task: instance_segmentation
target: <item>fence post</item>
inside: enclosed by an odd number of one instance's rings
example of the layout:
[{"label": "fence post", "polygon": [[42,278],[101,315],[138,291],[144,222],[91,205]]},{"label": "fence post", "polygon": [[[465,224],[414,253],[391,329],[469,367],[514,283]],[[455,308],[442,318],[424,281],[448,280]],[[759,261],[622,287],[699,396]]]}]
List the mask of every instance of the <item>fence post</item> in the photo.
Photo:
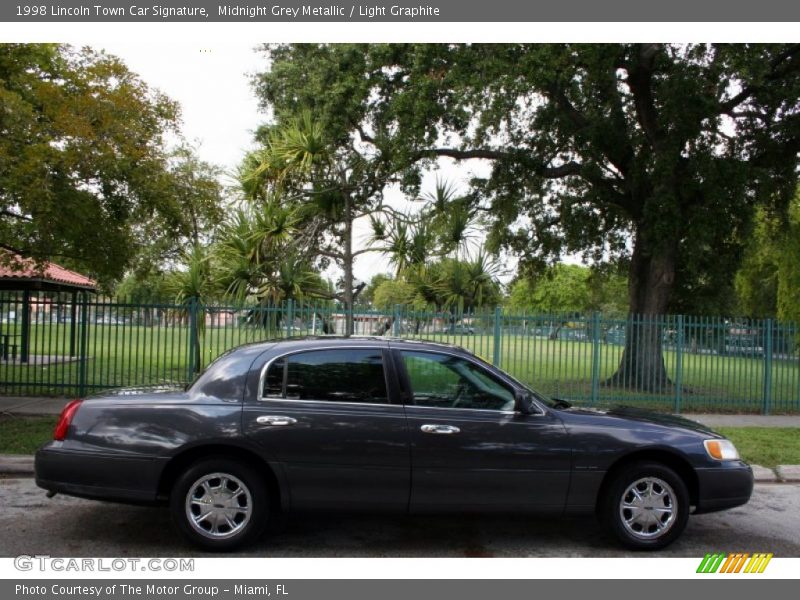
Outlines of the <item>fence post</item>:
[{"label": "fence post", "polygon": [[286,337],[288,338],[292,336],[292,330],[294,319],[294,306],[293,299],[289,298],[286,304],[286,312],[287,316],[286,321]]},{"label": "fence post", "polygon": [[31,312],[31,294],[30,290],[25,290],[23,293],[22,318],[22,324],[20,346],[20,363],[28,363],[30,355],[30,346],[31,328],[30,324]]},{"label": "fence post", "polygon": [[401,312],[402,308],[400,304],[395,304],[394,306],[392,326],[393,332],[393,337],[399,337],[401,333]]},{"label": "fence post", "polygon": [[599,398],[600,355],[600,317],[599,313],[595,311],[592,315],[592,371],[590,404],[595,405]]},{"label": "fence post", "polygon": [[198,334],[197,329],[197,297],[191,297],[189,301],[189,356],[187,374],[187,381],[191,382],[194,377],[197,358],[195,355],[196,351],[197,339]]},{"label": "fence post", "polygon": [[674,411],[677,415],[681,412],[682,395],[682,383],[684,332],[684,319],[683,315],[677,315],[676,350],[676,359],[675,390]]},{"label": "fence post", "polygon": [[84,291],[81,295],[81,324],[79,352],[78,394],[81,398],[86,395],[87,387],[88,353],[88,329],[89,325],[88,302],[88,293]]},{"label": "fence post", "polygon": [[765,329],[764,336],[764,371],[763,382],[764,386],[763,395],[763,414],[766,415],[770,414],[771,408],[772,381],[773,335],[773,323],[772,319],[765,319],[764,324]]},{"label": "fence post", "polygon": [[77,312],[78,292],[72,292],[70,314],[70,356],[73,357],[77,355]]},{"label": "fence post", "polygon": [[495,306],[494,325],[494,335],[493,358],[493,365],[500,368],[501,356],[501,337],[502,331],[501,327],[502,311],[501,306]]}]

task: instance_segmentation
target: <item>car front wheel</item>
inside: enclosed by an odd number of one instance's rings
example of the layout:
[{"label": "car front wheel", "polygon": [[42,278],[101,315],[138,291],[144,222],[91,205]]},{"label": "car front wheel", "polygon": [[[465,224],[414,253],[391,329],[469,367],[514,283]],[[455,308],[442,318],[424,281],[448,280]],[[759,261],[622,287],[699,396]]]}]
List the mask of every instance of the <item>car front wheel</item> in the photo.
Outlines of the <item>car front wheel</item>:
[{"label": "car front wheel", "polygon": [[170,506],[173,519],[179,531],[191,542],[207,550],[218,551],[228,551],[254,541],[263,531],[266,524],[269,508],[268,490],[263,479],[252,467],[224,458],[209,458],[196,462],[183,472],[174,484],[170,498]]},{"label": "car front wheel", "polygon": [[666,547],[680,536],[688,521],[690,503],[688,490],[682,479],[671,469],[663,464],[651,462],[638,462],[625,467],[614,477],[606,491],[600,509],[600,516],[609,531],[624,545],[633,549],[654,550]]}]

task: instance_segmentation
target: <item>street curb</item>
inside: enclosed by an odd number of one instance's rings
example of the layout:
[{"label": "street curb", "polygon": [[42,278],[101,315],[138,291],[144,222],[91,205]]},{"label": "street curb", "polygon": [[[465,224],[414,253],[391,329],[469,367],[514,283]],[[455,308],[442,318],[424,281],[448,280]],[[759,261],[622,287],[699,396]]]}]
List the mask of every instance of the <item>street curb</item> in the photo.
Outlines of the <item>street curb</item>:
[{"label": "street curb", "polygon": [[0,455],[0,475],[11,475],[32,476],[34,473],[34,455],[5,455]]},{"label": "street curb", "polygon": [[754,481],[758,483],[778,482],[779,478],[774,470],[756,464],[752,464],[751,467],[753,471]]},{"label": "street curb", "polygon": [[776,468],[776,472],[781,481],[795,483],[800,482],[800,465],[778,465]]}]

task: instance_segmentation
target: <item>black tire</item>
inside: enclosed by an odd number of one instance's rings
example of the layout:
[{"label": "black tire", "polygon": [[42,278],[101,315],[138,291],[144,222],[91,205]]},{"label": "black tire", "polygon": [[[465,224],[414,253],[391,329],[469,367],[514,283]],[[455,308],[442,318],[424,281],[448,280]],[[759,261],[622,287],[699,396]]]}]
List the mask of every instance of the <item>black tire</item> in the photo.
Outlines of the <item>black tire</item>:
[{"label": "black tire", "polygon": [[[605,489],[598,508],[600,520],[609,532],[627,548],[639,550],[656,550],[666,547],[678,538],[685,528],[688,521],[690,506],[689,492],[685,483],[675,471],[661,463],[648,461],[634,463],[625,466],[616,474]],[[645,500],[638,499],[632,489],[638,483],[636,490]],[[639,509],[640,503],[645,507]]]},{"label": "black tire", "polygon": [[[264,479],[253,466],[228,458],[221,457],[200,459],[187,468],[176,480],[170,493],[170,508],[174,525],[188,541],[205,550],[222,552],[232,550],[253,542],[264,532],[270,510],[268,489]],[[190,519],[190,513],[200,518],[207,505],[213,512],[205,519]],[[200,484],[205,479],[206,489]]]}]

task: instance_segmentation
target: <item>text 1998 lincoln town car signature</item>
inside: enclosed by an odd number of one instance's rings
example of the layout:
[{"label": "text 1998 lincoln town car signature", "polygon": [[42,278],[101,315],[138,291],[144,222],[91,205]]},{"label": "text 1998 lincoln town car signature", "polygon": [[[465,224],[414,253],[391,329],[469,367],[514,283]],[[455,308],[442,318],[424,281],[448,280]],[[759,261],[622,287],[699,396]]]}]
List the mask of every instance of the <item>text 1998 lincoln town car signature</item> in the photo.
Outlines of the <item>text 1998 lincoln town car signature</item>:
[{"label": "text 1998 lincoln town car signature", "polygon": [[567,402],[548,400],[465,350],[439,344],[377,338],[309,338],[244,345],[220,357],[184,392],[115,392],[68,404],[50,441],[36,453],[36,484],[51,492],[120,502],[169,503],[177,528],[191,541],[207,549],[226,550],[257,539],[271,515],[279,511],[336,510],[406,513],[511,511],[561,515],[596,514],[614,536],[628,547],[658,549],[678,538],[690,514],[720,510],[747,503],[753,487],[752,473],[730,441],[702,426],[682,418],[631,409],[600,411],[573,408]]}]

